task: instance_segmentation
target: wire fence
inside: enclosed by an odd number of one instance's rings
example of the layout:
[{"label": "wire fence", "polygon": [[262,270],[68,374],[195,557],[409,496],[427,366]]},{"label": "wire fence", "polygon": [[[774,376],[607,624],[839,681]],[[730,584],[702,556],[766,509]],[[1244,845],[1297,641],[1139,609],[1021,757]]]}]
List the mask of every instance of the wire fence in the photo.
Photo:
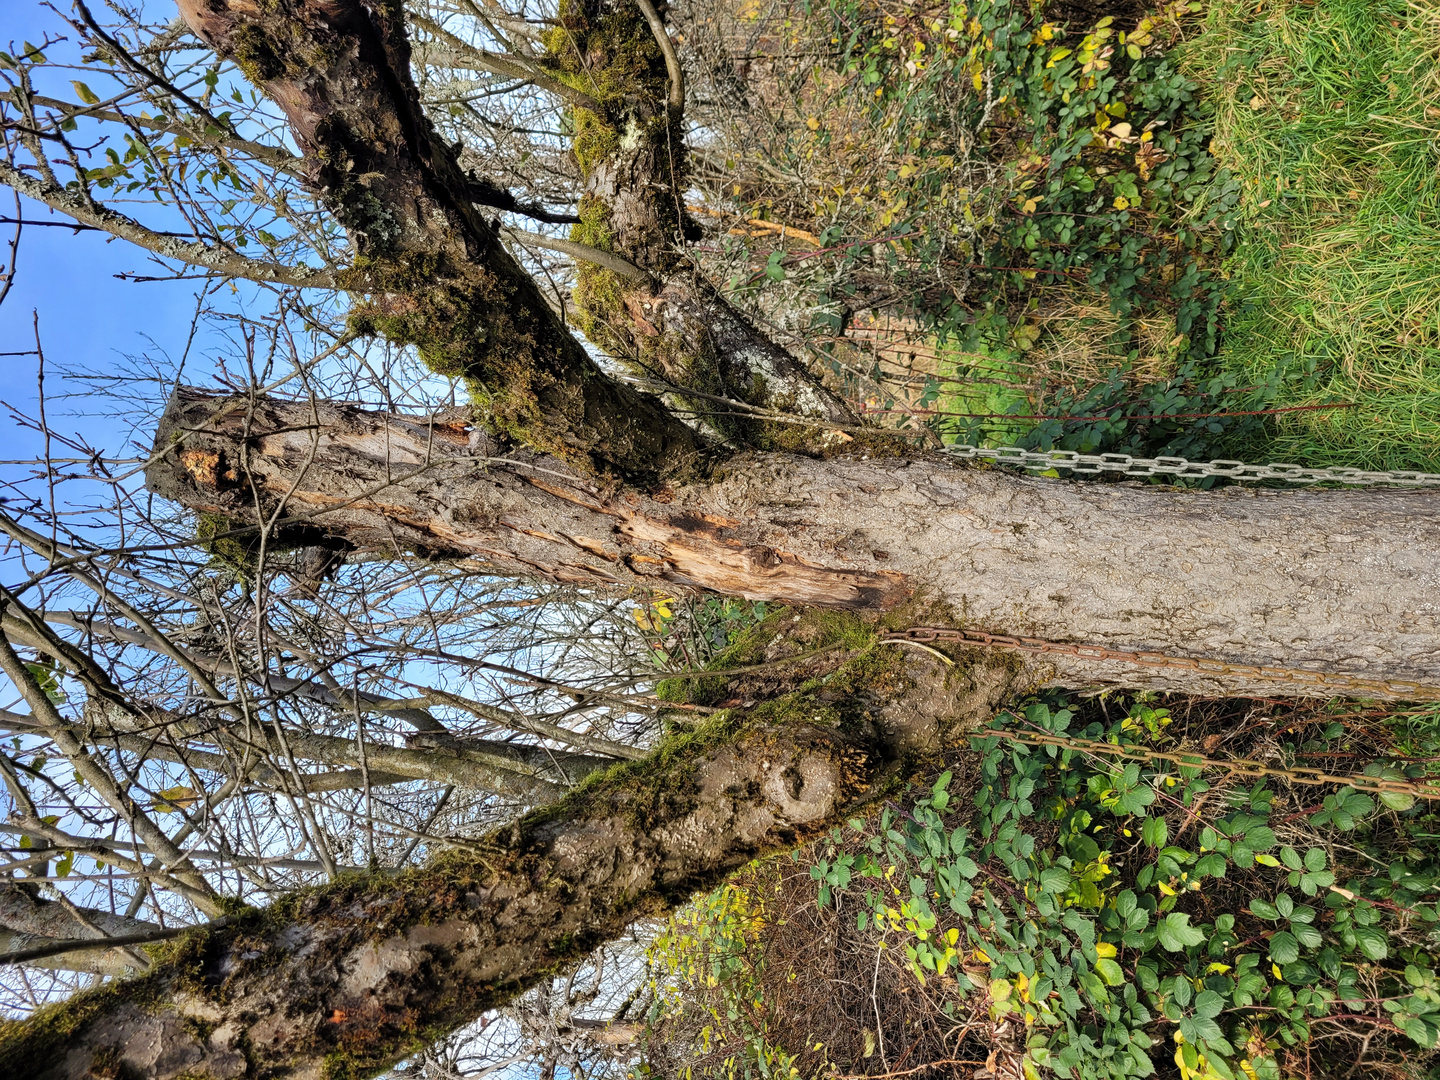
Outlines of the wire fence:
[{"label": "wire fence", "polygon": [[1066,470],[1071,476],[1090,477],[1113,473],[1128,477],[1171,476],[1178,478],[1216,478],[1234,481],[1277,481],[1294,484],[1309,485],[1328,482],[1354,486],[1394,485],[1416,488],[1440,488],[1440,474],[1411,471],[1372,471],[1346,467],[1311,467],[1288,463],[1252,464],[1226,459],[1198,462],[1179,457],[1143,458],[1121,453],[1086,454],[1063,450],[1040,451],[1013,447],[986,448],[969,445],[954,445],[944,448],[951,456],[963,461],[988,461],[1029,471]]}]

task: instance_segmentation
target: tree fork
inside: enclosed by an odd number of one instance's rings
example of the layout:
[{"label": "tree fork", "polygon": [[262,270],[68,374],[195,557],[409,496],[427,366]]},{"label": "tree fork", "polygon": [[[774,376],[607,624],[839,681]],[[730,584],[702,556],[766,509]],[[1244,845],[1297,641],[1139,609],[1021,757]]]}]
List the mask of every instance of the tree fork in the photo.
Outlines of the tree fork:
[{"label": "tree fork", "polygon": [[[702,235],[685,207],[689,153],[683,133],[683,79],[659,16],[648,0],[568,0],[560,6],[559,25],[545,34],[548,63],[566,80],[592,97],[589,107],[576,106],[572,153],[585,181],[574,241],[613,252],[654,276],[648,283],[594,264],[578,264],[574,299],[585,336],[639,372],[679,386],[838,425],[859,424],[851,408],[716,290],[685,258],[680,243]],[[794,446],[814,442],[815,430],[717,414],[714,406],[681,395],[681,399],[726,437],[755,447]]]},{"label": "tree fork", "polygon": [[434,370],[463,379],[509,437],[544,449],[590,472],[652,479],[689,470],[706,449],[700,437],[653,398],[606,376],[584,351],[500,241],[497,228],[473,203],[474,183],[425,115],[409,71],[410,51],[398,3],[361,4],[358,0],[274,0],[258,6],[238,0],[179,0],[180,12],[194,31],[223,57],[230,58],[282,109],[303,155],[300,170],[307,184],[344,225],[356,251],[355,265],[336,274],[337,285],[367,298],[352,317],[355,328],[416,346]]}]

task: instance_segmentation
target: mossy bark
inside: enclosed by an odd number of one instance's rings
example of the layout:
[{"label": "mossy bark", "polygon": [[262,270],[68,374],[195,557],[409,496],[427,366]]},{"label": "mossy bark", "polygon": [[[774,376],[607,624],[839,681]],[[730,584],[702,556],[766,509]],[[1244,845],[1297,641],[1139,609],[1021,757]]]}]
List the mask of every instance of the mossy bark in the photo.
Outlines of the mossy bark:
[{"label": "mossy bark", "polygon": [[[795,624],[787,616],[770,627],[793,653],[831,640],[842,646],[793,671],[786,692],[749,710],[712,717],[698,730],[674,735],[646,760],[623,764],[587,780],[563,801],[495,832],[473,851],[448,853],[421,870],[356,876],[296,894],[212,933],[201,930],[157,954],[155,967],[142,978],[110,985],[0,1028],[0,1076],[74,1080],[97,1074],[161,1080],[277,1076],[308,1080],[372,1076],[423,1045],[508,999],[623,930],[634,918],[662,913],[755,857],[817,834],[895,786],[916,763],[912,747],[977,724],[1012,686],[1005,676],[932,682],[926,710],[891,715],[891,701],[941,665],[887,646],[845,650],[850,638],[873,637],[855,616]],[[824,694],[831,682],[852,692],[842,716]]]},{"label": "mossy bark", "polygon": [[[573,240],[618,254],[653,276],[648,285],[592,264],[577,266],[577,323],[588,338],[636,370],[686,389],[837,425],[855,425],[858,420],[843,401],[821,385],[796,358],[768,338],[693,267],[682,253],[683,244],[701,234],[685,208],[688,156],[680,110],[673,105],[670,78],[654,34],[633,0],[564,0],[557,25],[545,36],[548,63],[557,76],[589,95],[599,110],[575,108],[573,154],[585,184]],[[732,415],[706,397],[677,395],[726,439],[768,449],[783,441],[797,448],[825,439],[824,430],[775,424],[754,416]]]},{"label": "mossy bark", "polygon": [[353,326],[415,347],[437,372],[464,379],[498,428],[512,439],[544,450],[594,473],[654,480],[692,469],[705,449],[698,435],[652,398],[608,377],[595,365],[499,240],[498,230],[471,198],[475,184],[425,116],[409,71],[410,53],[400,5],[392,0],[366,6],[357,0],[180,0],[180,11],[199,36],[240,67],[283,111],[302,153],[305,181],[348,231],[356,259],[337,279],[342,287],[364,298],[355,310]]}]

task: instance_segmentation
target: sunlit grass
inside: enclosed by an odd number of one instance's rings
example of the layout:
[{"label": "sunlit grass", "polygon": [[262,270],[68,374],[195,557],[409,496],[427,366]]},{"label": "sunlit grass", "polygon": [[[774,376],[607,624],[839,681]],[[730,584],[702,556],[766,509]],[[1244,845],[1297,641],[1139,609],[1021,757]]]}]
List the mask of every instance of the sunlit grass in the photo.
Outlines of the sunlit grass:
[{"label": "sunlit grass", "polygon": [[1245,448],[1249,455],[1309,463],[1440,470],[1440,119],[1440,5],[1405,4],[1404,0],[1322,0],[1256,4],[1221,0],[1209,8],[1203,32],[1183,48],[1184,63],[1215,106],[1213,153],[1246,182],[1246,218],[1228,269],[1243,301],[1226,324],[1221,362],[1259,381],[1278,366],[1291,373],[1278,406],[1344,403],[1350,408],[1278,415],[1265,442]]}]

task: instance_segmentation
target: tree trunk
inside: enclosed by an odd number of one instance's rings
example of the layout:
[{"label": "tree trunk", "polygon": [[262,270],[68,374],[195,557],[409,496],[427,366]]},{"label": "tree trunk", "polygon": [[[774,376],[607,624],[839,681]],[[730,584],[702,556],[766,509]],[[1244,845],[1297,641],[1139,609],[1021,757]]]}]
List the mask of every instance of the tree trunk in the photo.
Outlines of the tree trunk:
[{"label": "tree trunk", "polygon": [[142,978],[81,995],[30,1020],[0,1026],[0,1076],[74,1080],[96,1075],[156,1078],[357,1077],[371,1075],[584,955],[638,917],[662,913],[760,854],[786,847],[828,828],[890,788],[915,750],[977,724],[1015,685],[1005,665],[977,669],[973,679],[950,677],[930,656],[862,648],[855,659],[796,661],[790,673],[851,690],[837,706],[806,690],[672,740],[649,760],[618,765],[562,802],[496,831],[478,851],[445,854],[425,869],[353,877],[295,895],[216,931],[197,930],[170,948]]},{"label": "tree trunk", "polygon": [[352,327],[415,346],[434,370],[466,380],[475,398],[513,439],[544,448],[589,471],[648,477],[688,468],[703,446],[701,438],[654,399],[606,376],[577,342],[530,278],[501,244],[497,227],[476,204],[474,185],[424,112],[410,72],[410,50],[399,5],[366,5],[354,0],[279,0],[259,6],[225,0],[179,0],[180,13],[196,34],[239,67],[283,112],[303,157],[299,167],[308,186],[344,226],[356,252],[355,264],[335,277],[341,287],[368,298],[352,316]]},{"label": "tree trunk", "polygon": [[[696,589],[750,598],[875,612],[918,598],[930,623],[1128,651],[1153,650],[1180,658],[1422,684],[1416,687],[1364,687],[1364,697],[1440,697],[1440,500],[1431,493],[1403,491],[1185,491],[1131,483],[1074,483],[957,466],[941,458],[832,458],[752,453],[733,460],[706,482],[642,490],[603,488],[551,458],[522,453],[500,454],[482,431],[343,407],[263,401],[250,412],[245,398],[208,398],[186,390],[173,399],[157,434],[158,459],[146,476],[153,490],[197,510],[253,521],[257,497],[268,514],[281,499],[289,525],[316,528],[357,549],[422,551],[487,560],[498,572],[584,584]],[[1334,696],[1345,688],[1287,677],[1046,654],[1026,662],[1034,684],[1110,683],[1191,693]]]}]

